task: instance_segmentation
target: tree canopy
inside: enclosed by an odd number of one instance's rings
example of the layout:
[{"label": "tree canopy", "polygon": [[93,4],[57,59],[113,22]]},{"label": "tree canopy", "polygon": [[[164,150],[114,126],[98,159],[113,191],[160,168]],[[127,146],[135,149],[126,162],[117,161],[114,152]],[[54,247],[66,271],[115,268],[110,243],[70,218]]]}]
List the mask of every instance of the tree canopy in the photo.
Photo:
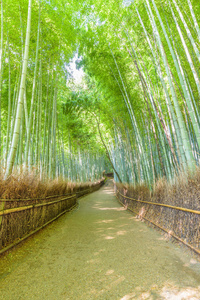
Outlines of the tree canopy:
[{"label": "tree canopy", "polygon": [[[191,0],[146,0],[72,1],[68,2],[64,1],[22,0],[18,1],[2,0],[1,5],[0,97],[1,101],[1,161],[8,177],[14,165],[21,169],[36,169],[41,174],[52,177],[63,176],[72,180],[86,180],[100,176],[104,168],[113,168],[120,175],[114,178],[134,185],[144,182],[150,186],[160,177],[165,176],[169,181],[180,171],[193,170],[199,165],[200,153],[200,117],[199,113],[200,81],[199,69],[200,57],[200,7],[197,1]],[[77,57],[76,68],[85,72],[81,83],[77,84],[70,75],[68,66],[73,57]],[[27,16],[30,16],[30,37],[28,37],[28,25]],[[23,65],[27,61],[27,72],[23,72]],[[85,177],[85,168],[90,170]],[[24,56],[27,48],[28,59]],[[20,83],[24,77],[24,86]],[[81,169],[83,174],[78,176]],[[20,114],[18,107],[22,110]]]}]

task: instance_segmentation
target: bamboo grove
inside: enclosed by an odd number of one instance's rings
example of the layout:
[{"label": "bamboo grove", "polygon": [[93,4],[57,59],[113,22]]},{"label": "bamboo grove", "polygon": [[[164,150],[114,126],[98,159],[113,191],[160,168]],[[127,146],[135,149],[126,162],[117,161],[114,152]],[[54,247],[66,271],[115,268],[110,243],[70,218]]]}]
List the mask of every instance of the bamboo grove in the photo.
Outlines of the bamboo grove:
[{"label": "bamboo grove", "polygon": [[138,1],[109,2],[107,6],[103,0],[95,6],[99,13],[99,19],[88,26],[87,32],[93,35],[93,44],[88,38],[88,44],[82,47],[80,53],[84,56],[83,63],[87,71],[93,74],[103,89],[112,108],[109,113],[113,118],[112,139],[110,146],[110,154],[116,169],[120,175],[121,181],[135,184],[145,182],[150,186],[159,178],[164,176],[169,180],[173,179],[176,174],[190,170],[192,173],[199,164],[200,154],[200,120],[199,116],[200,82],[199,72],[200,54],[200,22],[199,18],[200,6],[196,1],[171,0],[167,1],[146,0]]},{"label": "bamboo grove", "polygon": [[[115,180],[135,185],[145,183],[152,186],[158,178],[165,177],[170,181],[181,172],[194,171],[200,164],[200,75],[199,71],[200,57],[200,4],[194,0],[126,0],[93,1],[87,0],[78,2],[22,0],[18,1],[2,0],[1,6],[0,98],[1,114],[0,134],[1,164],[7,179],[14,167],[24,171],[29,170],[53,178],[59,176],[76,181],[96,180],[105,168],[106,155],[110,162],[106,162],[115,170]],[[78,52],[77,66],[84,70],[85,74],[81,84],[77,85],[70,83],[67,67],[70,60]]]},{"label": "bamboo grove", "polygon": [[[1,1],[1,41],[0,64],[0,97],[1,101],[0,150],[1,166],[6,178],[10,176],[12,172],[29,172],[37,174],[42,178],[55,178],[62,177],[67,180],[82,182],[95,180],[101,177],[105,167],[102,149],[94,151],[94,146],[89,143],[79,144],[73,129],[68,127],[67,118],[63,111],[63,105],[71,91],[66,86],[68,75],[66,66],[76,50],[76,34],[73,24],[73,17],[72,8],[68,6],[68,12],[60,21],[60,16],[54,9],[51,4],[44,1],[6,1]],[[87,131],[87,126],[83,126],[82,132]],[[63,99],[62,93],[67,93]],[[68,32],[63,31],[68,27]]]}]

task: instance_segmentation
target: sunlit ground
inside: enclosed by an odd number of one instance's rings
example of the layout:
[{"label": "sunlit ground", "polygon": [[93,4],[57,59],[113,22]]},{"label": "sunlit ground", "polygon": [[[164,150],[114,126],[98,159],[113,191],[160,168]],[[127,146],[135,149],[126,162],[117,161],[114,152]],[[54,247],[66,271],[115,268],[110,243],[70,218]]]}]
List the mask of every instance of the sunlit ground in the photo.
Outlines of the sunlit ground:
[{"label": "sunlit ground", "polygon": [[[173,287],[172,286],[171,288],[169,283],[168,287],[164,287],[158,296],[159,298],[156,298],[158,299],[178,300],[188,300],[186,299],[195,300],[199,300],[200,298],[200,287],[194,289],[188,288],[179,290],[175,289],[173,291]],[[144,300],[142,299],[147,299],[151,300],[156,299],[153,296],[151,291],[155,290],[158,288],[155,286],[153,286],[149,292],[143,292],[139,295],[134,292],[126,295],[121,298],[120,300],[139,299]]]},{"label": "sunlit ground", "polygon": [[127,210],[123,207],[119,207],[121,208],[117,207],[112,208],[106,207],[101,208],[97,206],[92,207],[100,210],[113,210],[120,211]]}]

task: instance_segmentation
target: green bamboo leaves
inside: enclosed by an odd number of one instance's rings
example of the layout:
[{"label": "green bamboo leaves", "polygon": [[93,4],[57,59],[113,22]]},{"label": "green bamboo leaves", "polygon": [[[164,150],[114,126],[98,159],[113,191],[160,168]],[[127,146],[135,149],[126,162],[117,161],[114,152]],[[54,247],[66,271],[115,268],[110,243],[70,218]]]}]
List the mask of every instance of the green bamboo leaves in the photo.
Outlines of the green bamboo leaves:
[{"label": "green bamboo leaves", "polygon": [[[132,4],[127,7],[118,7],[118,11],[109,9],[107,15],[103,12],[102,17],[106,19],[106,25],[104,31],[99,28],[99,33],[96,49],[92,49],[92,55],[85,53],[85,57],[89,57],[86,67],[95,77],[98,82],[105,80],[104,71],[100,64],[107,68],[105,72],[109,72],[110,80],[105,83],[105,93],[112,94],[116,88],[115,101],[119,103],[124,103],[124,111],[127,111],[130,121],[124,126],[124,119],[113,115],[113,119],[117,119],[115,133],[110,146],[114,165],[125,182],[131,180],[133,184],[145,182],[151,185],[159,176],[166,176],[169,180],[173,179],[174,175],[181,170],[194,170],[196,165],[199,165],[200,142],[199,93],[199,73],[200,51],[199,47],[200,35],[199,23],[190,0],[182,1],[170,0],[164,3],[157,0],[145,0]],[[125,134],[129,130],[131,138]],[[110,96],[110,103],[115,102]],[[190,13],[190,18],[184,17]],[[95,58],[95,51],[99,61]],[[104,61],[101,57],[104,52]],[[94,69],[98,63],[98,69]],[[194,30],[191,29],[194,23]],[[101,17],[101,11],[98,12]]]},{"label": "green bamboo leaves", "polygon": [[[53,6],[51,2],[33,0],[29,2],[29,11],[20,3],[18,21],[5,18],[12,3],[8,0],[5,4],[1,1],[1,41],[0,64],[0,83],[2,90],[2,125],[0,141],[2,145],[2,164],[6,169],[5,179],[11,174],[14,165],[21,170],[36,170],[37,174],[51,178],[63,177],[75,181],[95,180],[101,174],[104,167],[105,152],[109,154],[110,165],[115,171],[115,179],[136,185],[144,182],[150,186],[160,177],[164,176],[171,181],[179,171],[194,170],[200,163],[200,75],[199,71],[200,55],[200,21],[194,1],[172,0],[165,1],[153,0],[135,1],[126,6],[120,4],[116,6],[113,1],[107,1],[107,10],[102,12],[102,2],[96,1],[91,8],[90,1],[80,1],[79,6],[72,2],[67,6],[62,2],[55,0]],[[78,48],[79,56],[79,63],[86,73],[82,86],[71,84],[67,71],[67,64]],[[94,115],[101,120],[100,129],[103,128],[101,137],[107,149],[102,150],[101,141],[97,131]],[[26,42],[23,46],[25,33],[23,27],[23,16],[28,15]],[[30,37],[30,19],[33,26]],[[15,41],[14,35],[19,36]],[[20,60],[23,53],[23,62]]]}]

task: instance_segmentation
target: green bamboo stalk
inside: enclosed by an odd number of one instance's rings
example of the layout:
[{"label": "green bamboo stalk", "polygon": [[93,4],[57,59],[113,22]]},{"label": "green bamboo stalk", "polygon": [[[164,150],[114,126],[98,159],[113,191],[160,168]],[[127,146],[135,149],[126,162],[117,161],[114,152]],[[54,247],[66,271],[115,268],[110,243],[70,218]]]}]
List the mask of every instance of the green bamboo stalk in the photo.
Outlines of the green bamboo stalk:
[{"label": "green bamboo stalk", "polygon": [[199,94],[200,96],[200,82],[197,72],[195,68],[191,57],[187,46],[182,33],[179,25],[177,22],[177,20],[173,11],[172,7],[170,6],[173,17],[174,20],[178,31],[184,48],[188,62],[192,71],[193,77],[194,77],[197,88]]},{"label": "green bamboo stalk", "polygon": [[[122,85],[124,92],[122,90],[118,81],[119,80],[116,80],[118,84],[123,98],[128,110],[136,137],[137,141],[138,141],[139,151],[142,157],[142,160],[141,160],[144,165],[144,169],[146,170],[147,180],[150,185],[150,180],[149,175],[147,161],[141,137],[139,131],[138,127],[133,110],[129,97],[127,91],[126,87],[116,60],[111,48],[110,49],[111,53],[113,58],[119,75]],[[116,76],[115,77],[116,79]]]},{"label": "green bamboo stalk", "polygon": [[35,60],[35,65],[33,81],[32,91],[31,100],[31,104],[30,108],[28,125],[27,130],[27,135],[25,151],[25,165],[27,168],[28,164],[28,158],[30,142],[32,125],[33,116],[34,104],[35,95],[36,85],[37,72],[38,62],[39,43],[40,39],[40,8],[39,10],[38,24],[37,37],[36,53]]},{"label": "green bamboo stalk", "polygon": [[[195,167],[195,163],[194,158],[192,153],[192,149],[189,141],[189,137],[186,128],[181,110],[175,93],[169,68],[165,55],[163,47],[161,42],[160,35],[157,28],[153,14],[151,8],[149,4],[149,0],[146,0],[146,1],[150,15],[150,20],[152,24],[153,28],[153,29],[156,33],[155,35],[159,48],[162,57],[170,87],[171,92],[173,101],[177,116],[181,134],[186,157],[187,161],[188,167],[193,170]],[[169,46],[172,56],[173,56],[174,62],[176,62],[176,58],[173,50],[164,26],[162,20],[155,4],[154,0],[152,0],[155,9],[161,25],[164,34]]]},{"label": "green bamboo stalk", "polygon": [[26,39],[24,56],[23,61],[22,75],[21,77],[20,90],[18,99],[17,110],[14,132],[12,139],[12,143],[9,155],[8,160],[7,166],[5,174],[5,179],[9,177],[11,175],[13,167],[16,154],[17,146],[19,138],[19,134],[21,121],[23,105],[24,95],[25,84],[27,71],[28,57],[30,38],[31,17],[31,8],[32,0],[29,0],[28,9],[28,17],[27,24]]},{"label": "green bamboo stalk", "polygon": [[0,163],[1,165],[2,151],[2,144],[1,140],[2,138],[1,134],[2,135],[1,131],[2,131],[1,111],[2,101],[2,86],[3,68],[3,44],[4,26],[4,21],[3,4],[3,0],[1,0],[1,39],[0,46],[1,44],[0,53]]},{"label": "green bamboo stalk", "polygon": [[7,126],[6,142],[6,146],[5,151],[6,149],[5,156],[5,166],[6,168],[8,152],[10,139],[10,135],[11,119],[11,72],[10,55],[10,50],[9,39],[9,35],[7,32],[7,36],[8,52],[8,85],[8,109]]},{"label": "green bamboo stalk", "polygon": [[194,13],[192,5],[190,1],[191,0],[187,0],[190,10],[194,23],[196,31],[198,36],[198,37],[200,43],[200,29]]},{"label": "green bamboo stalk", "polygon": [[159,55],[156,55],[151,42],[147,33],[147,31],[145,27],[141,17],[137,9],[136,9],[139,19],[143,29],[149,46],[154,59],[154,62],[157,73],[162,85],[163,89],[164,89],[165,99],[167,106],[170,122],[171,123],[173,128],[175,128],[174,134],[175,134],[176,145],[178,149],[179,156],[179,160],[181,160],[181,166],[186,166],[186,160],[184,151],[183,146],[181,134],[179,133],[180,131],[176,116],[175,115],[170,96],[164,79],[160,65],[159,59]]},{"label": "green bamboo stalk", "polygon": [[200,64],[200,53],[193,38],[193,37],[187,24],[182,13],[181,12],[179,7],[175,0],[172,0],[176,8],[177,12],[178,12],[182,22],[184,26],[188,37],[191,43],[195,53]]}]

